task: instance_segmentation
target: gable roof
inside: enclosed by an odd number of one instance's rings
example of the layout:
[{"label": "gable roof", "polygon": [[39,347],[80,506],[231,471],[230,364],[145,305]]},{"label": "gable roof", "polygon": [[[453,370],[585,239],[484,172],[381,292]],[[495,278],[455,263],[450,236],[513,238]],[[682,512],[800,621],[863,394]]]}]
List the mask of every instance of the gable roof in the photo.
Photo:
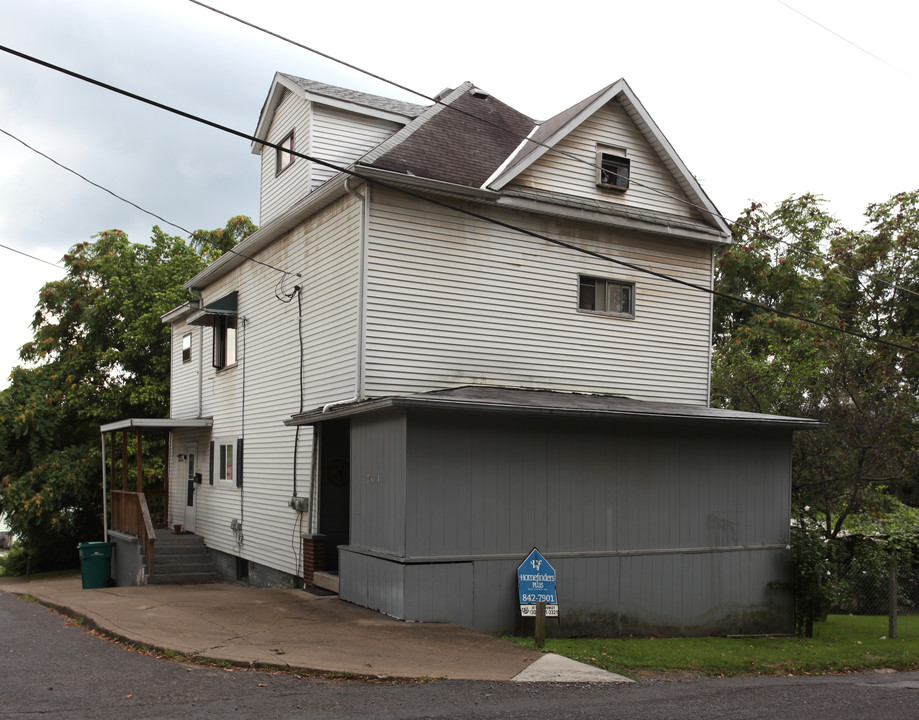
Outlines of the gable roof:
[{"label": "gable roof", "polygon": [[[395,121],[403,124],[423,113],[426,106],[419,105],[327,84],[284,73],[277,72],[262,108],[254,135],[261,140],[266,138],[274,113],[286,92],[294,92],[309,101],[358,113]],[[252,150],[253,154],[259,154],[263,146],[257,142],[252,142]]]},{"label": "gable roof", "polygon": [[490,189],[500,191],[601,108],[612,100],[618,101],[698,212],[728,238],[732,233],[722,216],[656,124],[625,80],[620,79],[595,93],[541,124],[529,139],[522,142],[500,171],[486,181],[485,186]]},{"label": "gable roof", "polygon": [[374,168],[432,179],[464,186],[480,187],[495,171],[534,128],[536,123],[530,118],[467,82],[449,93],[436,111],[419,118],[416,127],[407,128],[402,138],[395,137],[384,153],[366,157],[364,162]]}]

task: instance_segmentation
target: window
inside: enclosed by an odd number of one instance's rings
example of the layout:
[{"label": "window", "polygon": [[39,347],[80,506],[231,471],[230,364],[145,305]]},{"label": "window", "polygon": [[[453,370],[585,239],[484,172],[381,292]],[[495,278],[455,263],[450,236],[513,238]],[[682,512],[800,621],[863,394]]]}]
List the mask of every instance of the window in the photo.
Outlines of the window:
[{"label": "window", "polygon": [[294,157],[292,153],[294,149],[294,132],[292,131],[279,143],[280,147],[276,149],[276,174],[279,174],[293,163]]},{"label": "window", "polygon": [[192,357],[192,337],[191,333],[188,333],[182,336],[182,362],[187,363],[191,361]]},{"label": "window", "polygon": [[210,467],[209,484],[227,487],[242,487],[243,438],[233,439],[218,440],[210,442]]},{"label": "window", "polygon": [[605,148],[598,148],[597,171],[597,185],[603,188],[624,191],[629,187],[630,167],[630,161],[626,156],[626,151],[621,149]]},{"label": "window", "polygon": [[235,365],[237,361],[237,317],[222,315],[214,318],[214,337],[213,364],[215,368],[220,369]]},{"label": "window", "polygon": [[233,443],[226,443],[222,442],[218,444],[218,480],[234,483]]},{"label": "window", "polygon": [[623,317],[635,317],[634,283],[584,276],[579,276],[579,292],[578,309]]}]

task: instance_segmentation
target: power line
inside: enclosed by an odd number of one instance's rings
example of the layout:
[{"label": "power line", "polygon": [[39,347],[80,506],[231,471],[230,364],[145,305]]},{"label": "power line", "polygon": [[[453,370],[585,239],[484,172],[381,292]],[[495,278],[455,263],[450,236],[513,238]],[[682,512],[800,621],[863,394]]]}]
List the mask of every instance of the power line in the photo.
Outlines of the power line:
[{"label": "power line", "polygon": [[2,248],[24,256],[29,258],[46,264],[59,269],[64,268],[58,263],[53,263],[38,257],[12,247],[8,246],[4,244],[0,244],[0,248]]},{"label": "power line", "polygon": [[[0,50],[70,76],[152,106],[264,146],[293,155],[322,166],[421,200],[543,241],[673,283],[705,293],[819,327],[831,330],[912,353],[919,350],[874,336],[825,323],[722,292],[596,252],[472,211],[391,183],[368,177],[356,171],[283,147],[279,144],[268,141],[136,94],[0,45]],[[259,262],[240,253],[234,253],[248,259]]]},{"label": "power line", "polygon": [[172,222],[153,212],[144,208],[128,199],[117,194],[111,190],[92,180],[41,151],[30,145],[20,138],[5,130],[0,127],[0,132],[14,140],[33,152],[43,157],[59,167],[74,175],[93,186],[109,194],[119,200],[132,206],[140,211],[188,234],[193,235],[192,231]]},{"label": "power line", "polygon": [[[20,138],[1,128],[0,132],[18,142],[31,151],[45,158],[59,167],[69,172],[93,186],[151,216],[194,237],[196,233],[168,220],[157,214],[144,208],[130,200],[125,198],[106,187],[92,180],[25,142]],[[232,248],[223,248],[224,251],[229,252],[286,275],[299,275],[281,269],[238,252]],[[0,246],[28,256],[34,257],[5,246]],[[46,262],[38,258],[33,258]]]},{"label": "power line", "polygon": [[777,0],[780,4],[814,24],[876,60],[905,75],[915,81],[919,82],[919,78],[905,70],[893,64],[863,47],[804,13],[783,0]]},{"label": "power line", "polygon": [[[399,89],[498,129],[521,141],[525,140],[556,154],[590,167],[595,168],[594,163],[572,153],[524,135],[490,119],[480,117],[475,114],[453,105],[449,105],[438,99],[324,52],[198,0],[188,0],[192,3],[265,34]],[[675,195],[655,186],[630,177],[630,183],[687,206],[706,215],[710,215],[723,221],[733,231],[735,225],[745,225],[741,221],[729,219],[713,208],[707,208],[684,197]],[[850,271],[888,285],[898,290],[919,296],[918,293],[863,271],[857,271],[825,256],[819,256],[828,262],[833,262]],[[758,231],[768,237],[779,242],[785,242],[776,236]],[[789,9],[795,9],[783,2]]]}]

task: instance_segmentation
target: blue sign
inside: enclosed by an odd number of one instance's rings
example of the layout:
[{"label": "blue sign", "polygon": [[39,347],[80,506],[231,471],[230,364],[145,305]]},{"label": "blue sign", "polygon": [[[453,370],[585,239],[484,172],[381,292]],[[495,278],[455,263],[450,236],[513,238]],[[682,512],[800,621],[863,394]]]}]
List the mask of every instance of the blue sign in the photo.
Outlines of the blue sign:
[{"label": "blue sign", "polygon": [[546,617],[558,617],[558,603],[556,591],[556,571],[535,547],[518,568],[518,586],[520,607],[522,616],[536,616],[536,602],[546,602]]}]

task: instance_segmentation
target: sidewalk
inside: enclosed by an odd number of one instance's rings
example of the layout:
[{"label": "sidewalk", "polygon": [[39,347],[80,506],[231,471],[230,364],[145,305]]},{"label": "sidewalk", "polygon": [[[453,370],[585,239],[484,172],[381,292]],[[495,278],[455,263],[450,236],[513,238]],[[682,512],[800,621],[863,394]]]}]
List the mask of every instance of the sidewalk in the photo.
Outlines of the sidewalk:
[{"label": "sidewalk", "polygon": [[28,594],[72,617],[82,617],[100,630],[133,643],[192,656],[241,664],[295,668],[322,673],[336,673],[395,678],[432,678],[532,682],[629,682],[620,676],[556,656],[544,654],[495,638],[445,623],[406,623],[342,601],[336,596],[317,596],[301,590],[253,588],[222,583],[197,585],[159,585],[82,590],[80,576],[27,582],[18,578],[0,578],[0,591],[18,595]]}]

